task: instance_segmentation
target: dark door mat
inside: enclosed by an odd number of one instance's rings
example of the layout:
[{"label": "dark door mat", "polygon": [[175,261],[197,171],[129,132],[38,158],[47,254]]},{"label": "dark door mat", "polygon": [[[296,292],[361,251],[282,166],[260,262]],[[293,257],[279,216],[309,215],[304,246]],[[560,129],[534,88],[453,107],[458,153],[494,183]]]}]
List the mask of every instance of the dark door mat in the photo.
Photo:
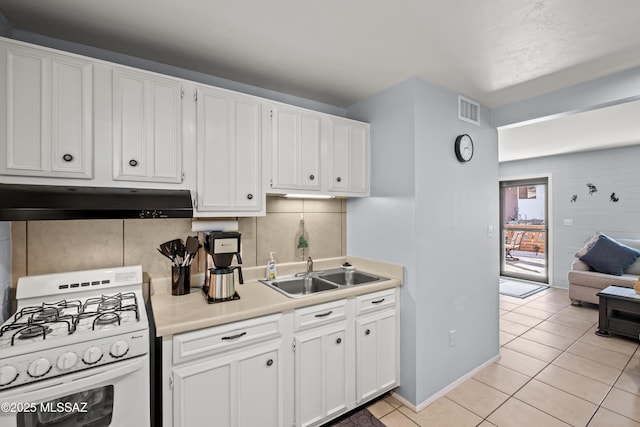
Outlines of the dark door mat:
[{"label": "dark door mat", "polygon": [[365,408],[349,413],[323,426],[324,427],[387,427],[375,417]]}]

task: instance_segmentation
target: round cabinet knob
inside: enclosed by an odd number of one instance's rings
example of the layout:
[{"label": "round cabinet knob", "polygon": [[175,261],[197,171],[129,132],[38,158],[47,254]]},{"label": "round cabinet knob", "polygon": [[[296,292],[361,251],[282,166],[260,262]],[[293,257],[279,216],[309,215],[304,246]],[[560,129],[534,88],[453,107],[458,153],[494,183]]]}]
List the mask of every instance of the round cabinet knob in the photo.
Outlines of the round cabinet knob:
[{"label": "round cabinet knob", "polygon": [[138,165],[138,161],[134,159],[132,159],[129,161],[129,165],[133,167],[136,167]]},{"label": "round cabinet knob", "polygon": [[315,180],[315,176],[313,174],[309,176],[309,178],[311,181]]},{"label": "round cabinet knob", "polygon": [[82,359],[85,364],[90,365],[97,363],[102,357],[103,354],[101,349],[95,346],[92,346],[84,352],[83,357]]},{"label": "round cabinet knob", "polygon": [[112,344],[110,351],[111,356],[115,358],[120,358],[124,356],[128,351],[129,347],[127,343],[123,341],[119,340]]},{"label": "round cabinet knob", "polygon": [[337,344],[341,344],[342,340],[341,338],[337,338],[336,342]]},{"label": "round cabinet knob", "polygon": [[365,331],[365,335],[370,335],[371,332],[370,329],[368,329]]},{"label": "round cabinet knob", "polygon": [[337,177],[336,180],[337,182],[341,182],[342,181],[341,177]]},{"label": "round cabinet knob", "polygon": [[48,359],[44,358],[38,358],[32,362],[29,366],[27,371],[30,376],[35,378],[43,376],[48,373],[51,368],[51,363]]},{"label": "round cabinet knob", "polygon": [[12,366],[8,365],[0,368],[0,386],[4,386],[9,384],[15,380],[18,376],[18,372],[16,368]]},{"label": "round cabinet knob", "polygon": [[60,356],[59,356],[56,363],[59,370],[64,371],[71,369],[76,363],[78,359],[77,355],[72,352],[67,352]]},{"label": "round cabinet knob", "polygon": [[247,197],[247,199],[252,200],[253,198],[253,194],[248,194]]},{"label": "round cabinet knob", "polygon": [[66,162],[71,162],[73,159],[73,155],[72,155],[68,153],[62,156],[62,159]]},{"label": "round cabinet knob", "polygon": [[274,362],[273,359],[269,359],[266,364],[268,367],[272,366]]}]

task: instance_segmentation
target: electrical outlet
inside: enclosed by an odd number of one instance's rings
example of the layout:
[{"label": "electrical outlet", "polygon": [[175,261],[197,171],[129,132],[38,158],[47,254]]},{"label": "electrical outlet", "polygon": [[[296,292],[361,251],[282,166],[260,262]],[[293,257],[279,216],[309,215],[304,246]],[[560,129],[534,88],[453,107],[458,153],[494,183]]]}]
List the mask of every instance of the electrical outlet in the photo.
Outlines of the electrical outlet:
[{"label": "electrical outlet", "polygon": [[449,333],[449,345],[450,347],[454,347],[456,344],[456,330],[451,330]]}]

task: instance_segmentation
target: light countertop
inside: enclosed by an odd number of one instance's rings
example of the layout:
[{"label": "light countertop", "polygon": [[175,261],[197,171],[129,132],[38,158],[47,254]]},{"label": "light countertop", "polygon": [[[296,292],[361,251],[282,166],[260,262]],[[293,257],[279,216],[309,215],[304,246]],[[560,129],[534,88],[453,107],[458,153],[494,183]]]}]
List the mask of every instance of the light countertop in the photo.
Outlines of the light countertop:
[{"label": "light countertop", "polygon": [[[313,261],[317,271],[338,267],[347,260],[359,270],[391,278],[385,281],[359,285],[299,298],[290,298],[259,282],[259,278],[264,277],[265,266],[242,269],[246,282],[235,287],[241,299],[211,304],[207,303],[204,294],[200,288],[192,288],[189,294],[178,296],[170,295],[170,279],[151,279],[152,293],[151,298],[157,335],[167,337],[180,333],[271,314],[291,311],[297,308],[318,304],[392,288],[401,285],[403,268],[400,266],[350,257],[343,257]],[[278,265],[278,277],[291,275],[304,270],[305,262]],[[192,276],[192,283],[202,283],[202,275]]]}]

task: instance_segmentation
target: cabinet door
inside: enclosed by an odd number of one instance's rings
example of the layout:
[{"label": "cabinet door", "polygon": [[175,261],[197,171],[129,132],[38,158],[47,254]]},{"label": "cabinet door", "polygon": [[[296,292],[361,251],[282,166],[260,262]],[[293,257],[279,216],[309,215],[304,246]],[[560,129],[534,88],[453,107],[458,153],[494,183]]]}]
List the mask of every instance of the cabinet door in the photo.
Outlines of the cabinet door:
[{"label": "cabinet door", "polygon": [[215,426],[228,427],[251,427],[255,426],[278,427],[282,425],[282,408],[279,351],[276,345],[271,344],[254,348],[227,352],[217,357],[179,367],[173,369],[174,386],[173,393],[173,426],[184,427],[211,425],[213,420]]},{"label": "cabinet door", "polygon": [[332,118],[329,121],[329,147],[330,191],[337,192],[358,193],[368,195],[370,178],[369,173],[369,149],[370,145],[369,136],[369,128],[368,124]]},{"label": "cabinet door", "polygon": [[279,373],[278,352],[274,350],[262,354],[252,355],[238,361],[237,422],[238,427],[253,427],[257,426],[272,427],[281,427],[279,384]]},{"label": "cabinet door", "polygon": [[215,359],[201,363],[182,367],[174,368],[173,373],[174,382],[173,397],[173,427],[186,427],[211,425],[211,421],[215,418],[215,425],[227,427],[232,425],[232,413],[234,409],[235,372],[236,368],[233,359]]},{"label": "cabinet door", "polygon": [[169,182],[178,183],[182,182],[182,90],[179,82],[169,79],[163,79],[149,74],[115,69],[113,82],[114,158],[114,180]]},{"label": "cabinet door", "polygon": [[305,426],[316,425],[326,417],[346,411],[348,402],[347,362],[348,354],[346,338],[346,323],[339,324],[315,329],[307,333],[296,335],[295,366],[295,418],[297,426]]},{"label": "cabinet door", "polygon": [[198,92],[197,118],[198,182],[198,211],[259,211],[262,207],[261,170],[261,104],[253,99],[210,88],[201,88]]},{"label": "cabinet door", "polygon": [[380,391],[396,384],[397,363],[396,358],[397,350],[396,315],[395,310],[387,310],[374,315],[360,318],[356,320],[356,402],[360,403],[376,395]]},{"label": "cabinet door", "polygon": [[4,81],[0,85],[0,155],[0,173],[13,175],[78,178],[92,178],[92,65],[88,61],[24,47],[0,45],[0,67]]},{"label": "cabinet door", "polygon": [[273,160],[272,167],[272,188],[277,189],[312,190],[317,191],[321,189],[320,163],[321,145],[321,115],[313,114],[300,109],[281,107],[272,109],[273,144],[272,149]]}]

